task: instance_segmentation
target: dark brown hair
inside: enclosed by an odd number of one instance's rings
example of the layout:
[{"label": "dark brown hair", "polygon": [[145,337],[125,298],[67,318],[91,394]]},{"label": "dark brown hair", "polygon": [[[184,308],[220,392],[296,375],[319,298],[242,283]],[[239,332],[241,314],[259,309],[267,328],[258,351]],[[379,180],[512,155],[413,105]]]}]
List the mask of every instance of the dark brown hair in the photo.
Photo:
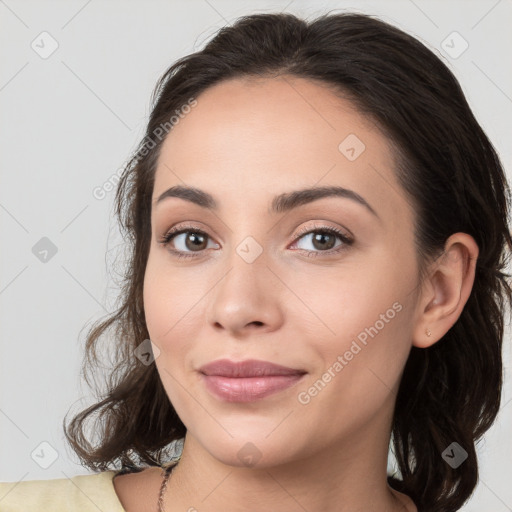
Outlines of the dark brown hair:
[{"label": "dark brown hair", "polygon": [[[412,347],[398,391],[392,429],[392,445],[400,473],[387,478],[390,486],[410,496],[421,511],[446,512],[458,510],[471,495],[479,479],[475,444],[493,423],[499,411],[502,387],[502,346],[505,312],[512,299],[512,289],[504,272],[512,247],[509,225],[510,191],[495,149],[476,120],[453,73],[433,52],[413,37],[373,16],[349,13],[325,14],[309,23],[291,14],[248,15],[221,29],[202,50],[180,59],[165,72],[155,88],[146,135],[124,169],[116,194],[116,213],[130,250],[118,310],[106,319],[99,321],[88,331],[84,369],[97,367],[96,345],[102,335],[113,330],[116,363],[109,374],[107,389],[98,402],[76,415],[65,429],[66,438],[85,466],[94,470],[112,469],[119,461],[123,466],[160,465],[166,462],[170,442],[183,438],[186,430],[165,393],[155,364],[145,365],[134,355],[134,349],[144,340],[149,339],[143,304],[143,282],[151,236],[150,218],[155,169],[163,137],[148,151],[148,142],[175,111],[213,85],[230,78],[288,76],[321,81],[352,101],[358,111],[377,125],[396,149],[396,176],[417,212],[415,239],[422,278],[429,262],[443,253],[445,240],[453,233],[464,232],[473,236],[479,248],[474,286],[460,318],[442,339],[427,349]],[[468,459],[455,469],[444,461],[441,454],[454,440],[468,452]],[[97,413],[99,443],[93,448],[85,433],[85,422]]]}]

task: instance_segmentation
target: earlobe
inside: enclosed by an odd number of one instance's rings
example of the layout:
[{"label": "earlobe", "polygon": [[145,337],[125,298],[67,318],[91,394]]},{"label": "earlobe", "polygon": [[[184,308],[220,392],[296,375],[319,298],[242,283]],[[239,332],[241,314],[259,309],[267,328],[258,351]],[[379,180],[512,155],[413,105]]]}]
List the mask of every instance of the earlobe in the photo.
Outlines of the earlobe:
[{"label": "earlobe", "polygon": [[470,295],[474,282],[476,263],[479,251],[478,246],[473,238],[465,233],[455,233],[446,240],[444,254],[434,262],[424,287],[424,291],[418,300],[418,316],[413,334],[413,345],[420,348],[427,348],[441,339],[458,320]]}]

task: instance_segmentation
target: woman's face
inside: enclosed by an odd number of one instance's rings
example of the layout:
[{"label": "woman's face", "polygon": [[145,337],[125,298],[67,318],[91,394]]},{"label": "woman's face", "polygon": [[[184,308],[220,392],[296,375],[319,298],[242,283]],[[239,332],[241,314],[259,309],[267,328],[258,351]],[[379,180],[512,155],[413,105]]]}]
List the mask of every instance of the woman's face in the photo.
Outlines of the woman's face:
[{"label": "woman's face", "polygon": [[[163,143],[156,171],[152,207],[152,239],[144,283],[145,314],[151,341],[161,349],[155,361],[167,395],[197,445],[225,464],[269,466],[339,449],[346,455],[387,445],[393,408],[401,374],[411,347],[415,316],[418,270],[413,238],[414,218],[412,209],[394,175],[394,155],[385,138],[347,102],[319,83],[289,77],[254,81],[235,79],[213,86],[197,98],[197,105],[176,124]],[[267,362],[293,369],[290,375],[255,377],[257,367],[244,378],[229,373],[229,365],[207,377],[199,369],[217,360]],[[195,188],[212,198],[203,207],[192,200],[196,194],[159,196],[174,186]],[[321,197],[312,193],[295,196],[299,190],[338,187],[349,192]],[[158,242],[174,227],[184,230],[165,245]]]}]

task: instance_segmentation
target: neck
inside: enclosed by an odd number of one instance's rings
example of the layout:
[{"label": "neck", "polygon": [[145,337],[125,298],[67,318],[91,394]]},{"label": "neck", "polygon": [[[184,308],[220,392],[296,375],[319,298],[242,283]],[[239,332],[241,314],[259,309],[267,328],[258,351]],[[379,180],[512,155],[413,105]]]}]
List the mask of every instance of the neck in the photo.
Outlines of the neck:
[{"label": "neck", "polygon": [[320,510],[342,512],[358,510],[378,510],[382,512],[404,512],[408,510],[400,496],[388,486],[386,474],[389,438],[381,439],[361,429],[342,445],[312,454],[303,458],[264,467],[240,467],[226,464],[211,456],[189,432],[186,437],[180,462],[173,471],[164,500],[166,512],[189,510],[219,511],[223,510],[252,512],[277,509],[283,512]]}]

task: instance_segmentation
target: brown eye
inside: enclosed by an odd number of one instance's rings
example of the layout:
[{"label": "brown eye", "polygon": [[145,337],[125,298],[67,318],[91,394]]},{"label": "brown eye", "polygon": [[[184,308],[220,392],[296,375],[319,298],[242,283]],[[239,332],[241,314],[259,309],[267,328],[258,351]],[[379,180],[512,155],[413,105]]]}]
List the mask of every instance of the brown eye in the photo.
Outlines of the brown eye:
[{"label": "brown eye", "polygon": [[332,234],[324,232],[320,232],[313,234],[312,241],[315,248],[320,250],[324,249],[328,250],[334,247],[336,242],[336,236]]},{"label": "brown eye", "polygon": [[165,246],[170,245],[169,250],[173,253],[180,257],[194,256],[194,253],[201,253],[203,250],[208,248],[208,241],[211,241],[209,235],[203,231],[195,228],[193,226],[186,227],[176,227],[171,230],[158,242]]},{"label": "brown eye", "polygon": [[192,232],[186,232],[184,239],[184,244],[187,249],[193,251],[198,250],[205,249],[207,244],[207,236],[200,233]]},{"label": "brown eye", "polygon": [[[299,249],[308,251],[313,257],[323,253],[331,254],[339,252],[341,250],[345,249],[353,243],[353,240],[336,228],[328,227],[315,227],[314,229],[304,230],[300,233],[297,242],[294,243]],[[341,241],[337,245],[337,240]]]}]

